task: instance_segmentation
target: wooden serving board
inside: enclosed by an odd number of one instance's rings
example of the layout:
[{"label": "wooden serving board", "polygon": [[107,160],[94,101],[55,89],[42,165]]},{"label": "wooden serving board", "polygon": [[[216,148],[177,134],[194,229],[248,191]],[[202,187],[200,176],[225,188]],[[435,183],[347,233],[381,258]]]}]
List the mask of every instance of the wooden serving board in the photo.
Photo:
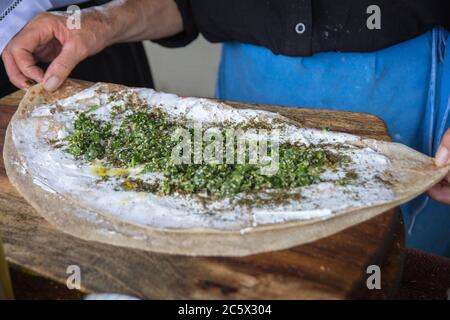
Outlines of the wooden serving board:
[{"label": "wooden serving board", "polygon": [[[192,257],[158,254],[82,240],[60,232],[44,220],[17,192],[10,184],[5,173],[3,158],[0,162],[0,233],[3,237],[7,258],[12,263],[64,284],[68,276],[66,270],[69,265],[80,266],[82,290],[87,293],[110,292],[128,294],[143,298],[161,299],[210,298],[242,299],[301,299],[388,298],[394,293],[400,280],[403,266],[403,226],[399,209],[391,210],[375,218],[319,241],[285,250],[238,258],[204,257]],[[295,108],[255,105],[256,108],[278,112],[307,126],[351,133],[382,140],[389,140],[387,129],[382,120],[374,116],[366,114]],[[0,100],[0,146],[2,150],[6,128],[24,93],[17,92]],[[367,267],[374,264],[381,267],[382,290],[368,290],[366,286]],[[229,103],[236,107],[245,108],[250,106],[237,103]]]}]

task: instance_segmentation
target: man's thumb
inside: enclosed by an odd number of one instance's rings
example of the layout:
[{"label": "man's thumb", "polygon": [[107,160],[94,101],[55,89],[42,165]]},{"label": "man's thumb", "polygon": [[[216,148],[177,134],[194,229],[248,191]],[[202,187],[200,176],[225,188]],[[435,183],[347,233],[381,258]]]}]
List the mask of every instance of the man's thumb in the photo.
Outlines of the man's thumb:
[{"label": "man's thumb", "polygon": [[63,82],[70,74],[75,67],[82,59],[77,57],[74,50],[68,50],[69,46],[64,46],[60,53],[50,65],[46,71],[43,82],[44,89],[48,91],[56,91]]}]

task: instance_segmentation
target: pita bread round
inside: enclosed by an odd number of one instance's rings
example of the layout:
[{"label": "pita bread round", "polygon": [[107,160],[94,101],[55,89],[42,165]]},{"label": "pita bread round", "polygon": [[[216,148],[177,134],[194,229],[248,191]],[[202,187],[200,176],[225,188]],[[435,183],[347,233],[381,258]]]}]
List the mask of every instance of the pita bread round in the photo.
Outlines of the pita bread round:
[{"label": "pita bread round", "polygon": [[[29,89],[12,119],[7,131],[4,149],[5,168],[11,182],[31,205],[48,221],[62,231],[83,239],[145,250],[171,254],[213,256],[241,256],[282,249],[310,242],[329,236],[349,227],[367,220],[416,197],[443,179],[450,170],[450,166],[437,168],[434,164],[433,159],[403,145],[367,139],[362,140],[365,145],[386,155],[391,161],[393,169],[397,174],[392,184],[396,197],[391,201],[373,206],[349,209],[324,219],[315,219],[303,221],[293,221],[268,225],[259,225],[243,233],[238,230],[220,230],[200,228],[188,229],[164,229],[129,223],[90,208],[72,199],[69,195],[51,192],[33,182],[33,176],[27,171],[23,171],[23,156],[18,152],[12,137],[13,124],[29,117],[33,109],[41,103],[53,102],[70,96],[90,86],[83,82],[67,81],[58,91],[52,94],[45,92],[40,84]],[[110,91],[119,90],[126,87],[110,84]]]}]

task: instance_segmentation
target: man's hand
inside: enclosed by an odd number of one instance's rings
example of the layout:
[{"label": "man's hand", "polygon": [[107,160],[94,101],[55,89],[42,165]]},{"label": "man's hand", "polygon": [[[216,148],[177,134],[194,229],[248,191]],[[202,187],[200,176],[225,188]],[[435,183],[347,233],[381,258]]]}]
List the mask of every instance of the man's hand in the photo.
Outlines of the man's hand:
[{"label": "man's hand", "polygon": [[[81,29],[75,29],[71,30],[67,28],[67,17],[59,13],[43,13],[38,15],[18,34],[11,40],[3,52],[2,57],[8,75],[12,83],[19,88],[25,88],[29,79],[43,83],[46,90],[55,91],[69,75],[76,65],[85,58],[98,52],[106,46],[106,35],[108,31],[108,25],[104,20],[102,15],[95,11],[90,11],[83,14]],[[46,72],[37,66],[37,62],[51,62]]]},{"label": "man's hand", "polygon": [[[95,54],[113,43],[157,39],[173,35],[182,31],[183,27],[181,15],[174,0],[116,0],[102,6],[83,10],[81,16],[81,29],[67,29],[67,17],[62,13],[42,13],[37,16],[21,31],[12,39],[3,52],[2,57],[9,78],[13,84],[20,88],[26,88],[30,79],[44,84],[44,88],[49,91],[55,91],[69,75],[76,65],[88,56]],[[37,66],[37,62],[52,62],[45,72]]]},{"label": "man's hand", "polygon": [[[444,180],[443,180],[428,191],[429,196],[437,201],[450,205],[450,172]],[[450,129],[448,129],[443,138],[440,146],[436,155],[435,161],[437,166],[442,166],[450,163]]]}]

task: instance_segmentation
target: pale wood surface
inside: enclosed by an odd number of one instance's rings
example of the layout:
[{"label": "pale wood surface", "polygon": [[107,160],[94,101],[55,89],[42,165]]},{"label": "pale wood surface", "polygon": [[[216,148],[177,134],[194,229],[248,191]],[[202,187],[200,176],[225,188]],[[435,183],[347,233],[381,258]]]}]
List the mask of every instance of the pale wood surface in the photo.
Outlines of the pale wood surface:
[{"label": "pale wood surface", "polygon": [[[144,298],[253,298],[257,299],[270,298],[386,298],[393,294],[400,280],[403,263],[403,226],[398,210],[392,210],[377,217],[332,236],[312,243],[286,250],[239,258],[186,257],[152,253],[81,240],[58,231],[37,214],[10,184],[6,176],[2,159],[0,163],[0,233],[2,234],[8,260],[29,270],[63,283],[67,280],[66,267],[73,264],[80,266],[82,274],[82,284],[84,292],[116,292],[129,294]],[[296,108],[257,106],[262,109],[274,110],[307,126],[323,128],[352,133],[376,139],[389,140],[387,129],[381,120],[372,115]],[[21,91],[0,100],[0,145],[2,150],[6,127],[22,96]],[[370,291],[366,289],[366,267],[372,264],[381,265],[383,283],[381,291]],[[233,103],[237,107],[248,107]]]}]

